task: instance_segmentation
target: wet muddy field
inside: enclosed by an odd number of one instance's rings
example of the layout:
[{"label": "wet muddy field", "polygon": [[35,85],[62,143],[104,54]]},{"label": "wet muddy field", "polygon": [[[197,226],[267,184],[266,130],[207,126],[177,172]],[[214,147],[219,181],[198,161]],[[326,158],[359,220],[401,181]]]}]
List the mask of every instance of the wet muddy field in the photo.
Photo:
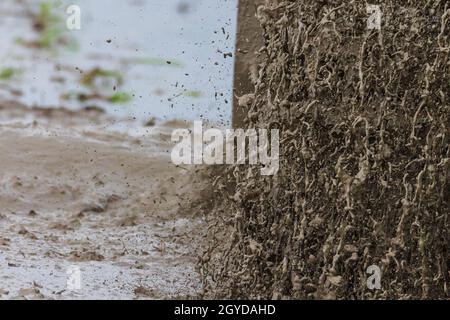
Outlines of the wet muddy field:
[{"label": "wet muddy field", "polygon": [[[174,167],[167,152],[170,148],[170,124],[154,128],[152,132],[140,138],[96,128],[92,123],[103,124],[103,115],[95,111],[77,112],[75,116],[66,110],[31,111],[20,105],[1,103],[0,108],[2,119],[6,113],[9,123],[0,127],[0,160],[2,164],[0,195],[0,294],[3,299],[26,298],[57,298],[105,299],[164,298],[197,295],[201,286],[195,267],[203,226],[202,218],[191,208],[202,185],[201,179],[195,180],[190,169]],[[81,288],[68,291],[69,270],[74,267],[81,271]],[[25,115],[34,119],[30,124],[19,121],[21,107]]]}]

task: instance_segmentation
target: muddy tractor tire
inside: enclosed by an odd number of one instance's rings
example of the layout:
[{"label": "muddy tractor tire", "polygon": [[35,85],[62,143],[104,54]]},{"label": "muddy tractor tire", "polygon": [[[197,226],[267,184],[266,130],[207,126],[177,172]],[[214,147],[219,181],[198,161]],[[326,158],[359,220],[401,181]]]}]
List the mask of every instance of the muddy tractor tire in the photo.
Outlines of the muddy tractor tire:
[{"label": "muddy tractor tire", "polygon": [[257,72],[257,52],[263,44],[262,30],[256,17],[257,9],[259,5],[263,4],[265,0],[239,0],[238,18],[237,37],[235,59],[235,67],[233,93],[234,93],[232,119],[233,128],[241,128],[243,124],[243,120],[245,115],[245,109],[239,106],[238,96],[240,97],[254,92],[254,86],[251,80],[252,75]]}]

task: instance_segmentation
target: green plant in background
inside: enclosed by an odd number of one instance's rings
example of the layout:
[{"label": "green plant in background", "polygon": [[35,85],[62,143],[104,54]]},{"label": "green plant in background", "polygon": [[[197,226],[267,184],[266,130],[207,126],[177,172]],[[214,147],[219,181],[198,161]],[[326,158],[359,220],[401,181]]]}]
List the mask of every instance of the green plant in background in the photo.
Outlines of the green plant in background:
[{"label": "green plant in background", "polygon": [[183,63],[179,61],[175,60],[171,60],[159,58],[155,58],[149,57],[151,58],[139,58],[133,59],[132,63],[138,64],[156,66],[168,66],[176,68],[181,68],[183,67]]},{"label": "green plant in background", "polygon": [[60,6],[62,2],[58,2],[53,4],[49,2],[41,2],[39,8],[39,12],[36,18],[35,19],[35,28],[39,29],[40,28],[44,28],[49,26],[50,25],[58,24],[62,21],[61,17],[53,13],[53,9],[51,8],[56,8]]},{"label": "green plant in background", "polygon": [[133,98],[131,94],[124,92],[117,92],[111,95],[106,95],[98,93],[73,92],[69,92],[59,96],[63,100],[76,100],[82,103],[92,100],[98,100],[108,102],[114,104],[126,104],[130,102]]},{"label": "green plant in background", "polygon": [[0,80],[8,80],[12,78],[14,74],[14,69],[10,68],[7,68],[0,70]]},{"label": "green plant in background", "polygon": [[62,10],[57,11],[56,9],[61,9],[63,8],[61,0],[52,2],[48,1],[42,1],[39,6],[39,10],[33,17],[33,28],[39,35],[37,39],[33,41],[27,41],[21,38],[17,39],[17,43],[23,45],[30,47],[39,48],[54,49],[59,46],[62,46],[68,50],[73,51],[78,51],[78,42],[74,38],[70,36],[65,27],[64,20],[62,15],[64,11]]},{"label": "green plant in background", "polygon": [[96,85],[96,80],[100,79],[102,80],[115,82],[115,85],[119,86],[123,84],[123,77],[121,73],[117,71],[113,70],[107,70],[98,68],[94,68],[84,75],[82,77],[80,81],[84,86],[89,87],[95,87]]},{"label": "green plant in background", "polygon": [[0,81],[5,81],[10,80],[16,76],[20,74],[21,71],[18,69],[7,67],[9,68],[6,68],[0,69]]},{"label": "green plant in background", "polygon": [[108,98],[109,102],[113,103],[114,104],[124,104],[128,103],[132,100],[132,96],[128,93],[123,92],[119,92],[112,95],[112,96]]},{"label": "green plant in background", "polygon": [[191,90],[187,91],[185,91],[183,95],[186,97],[196,98],[200,98],[202,95],[203,94],[199,91]]},{"label": "green plant in background", "polygon": [[[80,80],[80,83],[84,86],[93,90],[94,92],[100,89],[103,91],[112,88],[115,90],[123,84],[124,78],[122,74],[118,71],[114,70],[110,70],[98,68],[94,68],[88,72],[83,75]],[[93,93],[92,97],[101,99],[109,102],[115,104],[125,104],[131,101],[133,97],[129,94],[124,92],[115,92],[111,95],[107,95],[98,93]]]}]

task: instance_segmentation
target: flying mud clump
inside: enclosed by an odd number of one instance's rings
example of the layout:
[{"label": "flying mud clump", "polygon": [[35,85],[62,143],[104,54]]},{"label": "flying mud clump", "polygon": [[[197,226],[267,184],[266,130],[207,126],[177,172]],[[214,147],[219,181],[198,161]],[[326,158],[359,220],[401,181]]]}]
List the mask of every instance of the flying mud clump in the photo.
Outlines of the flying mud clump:
[{"label": "flying mud clump", "polygon": [[[364,1],[316,0],[296,0],[266,4],[256,9],[265,43],[258,53],[261,60],[245,112],[247,128],[278,128],[280,132],[280,170],[276,176],[261,176],[257,166],[236,166],[214,181],[217,199],[210,227],[211,245],[201,258],[200,266],[207,295],[218,298],[335,299],[447,299],[450,288],[449,220],[450,206],[450,5],[447,1],[374,1],[382,13],[380,29],[369,28],[367,7]],[[367,269],[377,265],[381,271],[380,289],[369,288]]]}]

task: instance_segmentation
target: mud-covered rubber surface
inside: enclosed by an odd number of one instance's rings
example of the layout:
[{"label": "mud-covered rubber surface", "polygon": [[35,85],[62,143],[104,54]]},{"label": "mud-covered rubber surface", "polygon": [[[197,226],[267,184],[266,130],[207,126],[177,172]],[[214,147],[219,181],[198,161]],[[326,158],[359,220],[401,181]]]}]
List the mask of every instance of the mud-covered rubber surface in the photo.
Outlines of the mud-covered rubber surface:
[{"label": "mud-covered rubber surface", "polygon": [[[367,27],[369,14],[365,2],[299,0],[295,1],[273,1],[258,8],[257,13],[264,39],[264,46],[260,51],[261,63],[251,92],[238,105],[246,115],[245,128],[280,128],[280,171],[273,177],[260,177],[258,167],[235,167],[226,176],[216,181],[217,199],[216,216],[212,218],[211,236],[216,239],[204,255],[202,272],[210,295],[218,298],[383,299],[448,298],[449,281],[450,143],[450,5],[445,1],[375,1],[382,13],[381,29]],[[368,289],[366,271],[372,265],[381,269],[381,289]]]}]

